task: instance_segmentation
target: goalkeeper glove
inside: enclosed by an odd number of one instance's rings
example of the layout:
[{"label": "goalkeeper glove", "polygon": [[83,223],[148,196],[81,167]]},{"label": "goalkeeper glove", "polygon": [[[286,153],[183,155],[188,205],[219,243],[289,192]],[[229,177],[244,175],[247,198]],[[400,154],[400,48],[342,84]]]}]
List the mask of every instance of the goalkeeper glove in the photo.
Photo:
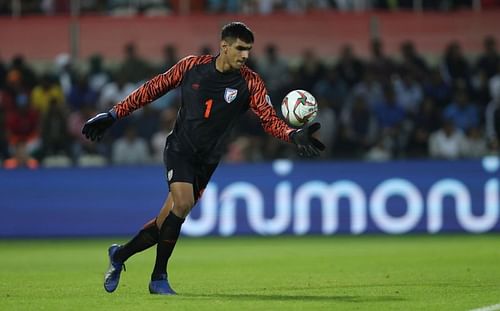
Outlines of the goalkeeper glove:
[{"label": "goalkeeper glove", "polygon": [[308,158],[312,157],[319,156],[320,152],[325,149],[325,145],[317,139],[312,136],[321,126],[320,123],[317,122],[309,126],[302,128],[292,132],[290,135],[291,140],[297,147],[298,152],[299,156]]},{"label": "goalkeeper glove", "polygon": [[116,120],[116,115],[113,110],[108,112],[96,114],[96,116],[88,120],[84,125],[82,129],[82,134],[92,141],[97,141],[101,140],[106,130],[113,125]]}]

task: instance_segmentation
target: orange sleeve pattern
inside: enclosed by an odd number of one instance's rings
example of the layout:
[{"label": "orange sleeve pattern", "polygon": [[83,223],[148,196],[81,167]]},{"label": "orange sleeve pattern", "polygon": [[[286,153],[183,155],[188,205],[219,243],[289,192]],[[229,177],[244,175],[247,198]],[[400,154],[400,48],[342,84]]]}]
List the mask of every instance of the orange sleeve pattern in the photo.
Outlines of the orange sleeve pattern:
[{"label": "orange sleeve pattern", "polygon": [[122,118],[130,114],[134,111],[152,102],[165,94],[169,91],[179,86],[186,72],[196,65],[210,62],[213,57],[209,55],[202,56],[187,56],[181,60],[164,73],[158,75],[146,82],[120,102],[113,107],[114,110],[118,119]]},{"label": "orange sleeve pattern", "polygon": [[289,134],[294,130],[286,124],[287,123],[278,117],[272,105],[264,84],[261,78],[257,74],[246,67],[242,68],[242,74],[246,80],[250,94],[250,107],[255,114],[260,118],[261,125],[266,132],[271,135],[286,142],[290,142]]}]

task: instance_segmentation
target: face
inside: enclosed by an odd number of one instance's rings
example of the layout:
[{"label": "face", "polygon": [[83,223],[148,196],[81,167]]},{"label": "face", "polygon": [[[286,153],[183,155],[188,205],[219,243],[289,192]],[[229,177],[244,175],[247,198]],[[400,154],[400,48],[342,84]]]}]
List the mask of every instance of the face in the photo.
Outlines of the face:
[{"label": "face", "polygon": [[247,60],[249,56],[249,53],[253,45],[252,43],[247,43],[237,38],[233,43],[223,40],[221,44],[221,52],[224,56],[225,60],[232,70],[233,69],[238,70]]}]

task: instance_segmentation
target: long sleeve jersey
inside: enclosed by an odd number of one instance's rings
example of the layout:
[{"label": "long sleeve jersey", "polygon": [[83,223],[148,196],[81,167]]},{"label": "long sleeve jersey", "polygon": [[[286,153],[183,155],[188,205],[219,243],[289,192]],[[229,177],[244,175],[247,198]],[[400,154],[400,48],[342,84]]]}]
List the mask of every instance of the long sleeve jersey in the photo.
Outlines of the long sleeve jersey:
[{"label": "long sleeve jersey", "polygon": [[207,162],[218,162],[224,152],[230,131],[241,115],[250,109],[259,117],[262,126],[266,132],[284,141],[289,141],[289,135],[293,130],[284,121],[277,117],[263,82],[259,75],[243,65],[240,70],[222,73],[216,70],[215,63],[216,57],[208,55],[203,56],[189,56],[181,60],[166,72],[155,77],[141,86],[113,108],[118,118],[123,118],[136,110],[160,97],[172,89],[177,87],[181,88],[182,101],[174,129],[168,138],[168,144],[177,151],[190,155]]}]

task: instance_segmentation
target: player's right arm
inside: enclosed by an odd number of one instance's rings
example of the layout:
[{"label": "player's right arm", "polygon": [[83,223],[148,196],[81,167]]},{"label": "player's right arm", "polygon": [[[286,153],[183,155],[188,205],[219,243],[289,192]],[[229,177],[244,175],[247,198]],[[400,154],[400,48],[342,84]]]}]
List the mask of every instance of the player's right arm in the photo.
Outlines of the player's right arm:
[{"label": "player's right arm", "polygon": [[112,114],[114,112],[118,119],[125,117],[134,111],[152,102],[165,94],[169,91],[179,86],[185,73],[195,65],[207,57],[191,56],[187,56],[181,60],[164,73],[156,76],[142,85],[123,100],[112,108]]},{"label": "player's right arm", "polygon": [[103,113],[97,115],[86,122],[82,130],[82,134],[92,141],[101,139],[108,128],[112,126],[115,121],[124,117],[130,114],[134,111],[150,103],[180,85],[185,73],[190,69],[197,64],[210,61],[211,56],[188,56],[181,60],[166,72],[158,75],[145,83],[129,95],[122,101],[115,105],[110,111]]}]

